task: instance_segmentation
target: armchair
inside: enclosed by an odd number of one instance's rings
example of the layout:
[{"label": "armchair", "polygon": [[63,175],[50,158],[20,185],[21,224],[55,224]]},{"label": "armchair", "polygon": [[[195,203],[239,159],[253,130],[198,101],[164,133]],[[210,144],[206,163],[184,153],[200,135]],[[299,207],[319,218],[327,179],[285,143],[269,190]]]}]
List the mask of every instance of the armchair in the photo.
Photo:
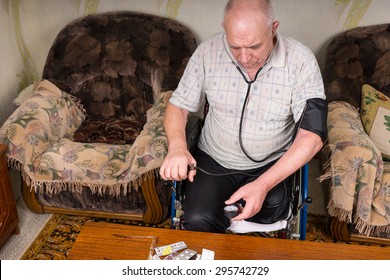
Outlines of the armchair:
[{"label": "armchair", "polygon": [[169,191],[157,173],[167,150],[166,136],[162,125],[165,108],[172,90],[176,87],[188,60],[196,46],[196,40],[190,30],[174,20],[152,15],[124,11],[90,15],[71,22],[60,31],[50,49],[43,71],[42,80],[35,84],[32,96],[25,100],[0,128],[0,142],[5,143],[9,149],[7,156],[10,165],[20,170],[23,178],[23,196],[28,208],[37,213],[58,213],[143,221],[147,223],[160,223],[166,218],[169,204]]},{"label": "armchair", "polygon": [[[347,241],[366,241],[390,244],[390,197],[390,162],[388,156],[390,152],[388,135],[389,131],[385,118],[380,122],[382,127],[375,125],[379,115],[379,108],[390,109],[390,23],[364,27],[359,27],[342,33],[336,36],[327,46],[324,71],[323,75],[328,104],[328,139],[319,156],[323,165],[321,180],[327,193],[328,207],[328,212],[331,217],[330,230],[332,235],[335,239]],[[379,134],[373,132],[380,128]]]}]

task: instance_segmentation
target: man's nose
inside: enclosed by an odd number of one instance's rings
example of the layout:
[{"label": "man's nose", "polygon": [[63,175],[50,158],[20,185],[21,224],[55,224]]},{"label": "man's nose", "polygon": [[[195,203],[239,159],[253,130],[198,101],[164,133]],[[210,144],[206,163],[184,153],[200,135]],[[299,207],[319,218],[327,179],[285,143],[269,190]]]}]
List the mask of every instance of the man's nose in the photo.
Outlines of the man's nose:
[{"label": "man's nose", "polygon": [[242,48],[241,50],[240,57],[240,61],[243,65],[244,64],[249,61],[249,58],[250,56],[248,51],[247,48]]}]

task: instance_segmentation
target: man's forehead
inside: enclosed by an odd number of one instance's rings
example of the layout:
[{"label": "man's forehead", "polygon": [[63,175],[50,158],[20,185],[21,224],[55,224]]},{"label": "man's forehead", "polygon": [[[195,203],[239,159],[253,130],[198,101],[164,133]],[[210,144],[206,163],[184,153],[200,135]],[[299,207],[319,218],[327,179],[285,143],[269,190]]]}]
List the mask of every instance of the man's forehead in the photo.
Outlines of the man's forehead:
[{"label": "man's forehead", "polygon": [[267,31],[260,31],[251,35],[241,34],[237,34],[237,35],[230,33],[226,33],[226,38],[229,45],[237,47],[250,47],[261,44],[268,39],[267,36],[272,36]]}]

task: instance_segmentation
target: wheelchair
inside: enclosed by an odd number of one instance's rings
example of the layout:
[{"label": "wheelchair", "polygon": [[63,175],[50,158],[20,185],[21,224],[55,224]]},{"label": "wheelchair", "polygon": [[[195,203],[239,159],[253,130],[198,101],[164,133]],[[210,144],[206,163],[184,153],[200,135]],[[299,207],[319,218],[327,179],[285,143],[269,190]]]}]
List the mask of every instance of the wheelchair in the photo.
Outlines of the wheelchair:
[{"label": "wheelchair", "polygon": [[[293,176],[293,186],[290,201],[290,213],[288,217],[273,224],[256,224],[244,221],[240,221],[240,226],[234,226],[234,221],[227,231],[240,234],[245,233],[255,232],[265,237],[270,237],[270,232],[277,233],[277,237],[283,239],[287,239],[306,240],[306,235],[307,209],[312,200],[308,195],[308,163],[307,163],[297,171]],[[183,204],[185,200],[183,186],[182,182],[173,181],[166,183],[172,188],[170,211],[171,227],[174,229],[182,229],[183,217]],[[191,116],[188,120],[186,128],[187,146],[191,153],[196,147],[199,135],[203,126],[203,119],[197,116]]]}]

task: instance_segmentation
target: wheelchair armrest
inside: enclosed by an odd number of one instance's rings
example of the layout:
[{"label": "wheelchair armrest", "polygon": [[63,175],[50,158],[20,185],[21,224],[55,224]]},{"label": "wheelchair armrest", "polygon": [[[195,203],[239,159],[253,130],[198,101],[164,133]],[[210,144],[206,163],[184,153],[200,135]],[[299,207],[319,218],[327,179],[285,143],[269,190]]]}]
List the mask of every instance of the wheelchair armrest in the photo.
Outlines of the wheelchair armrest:
[{"label": "wheelchair armrest", "polygon": [[195,149],[197,145],[198,139],[200,135],[203,125],[203,119],[198,116],[193,115],[189,117],[186,127],[186,137],[188,150],[189,150],[192,154]]}]

